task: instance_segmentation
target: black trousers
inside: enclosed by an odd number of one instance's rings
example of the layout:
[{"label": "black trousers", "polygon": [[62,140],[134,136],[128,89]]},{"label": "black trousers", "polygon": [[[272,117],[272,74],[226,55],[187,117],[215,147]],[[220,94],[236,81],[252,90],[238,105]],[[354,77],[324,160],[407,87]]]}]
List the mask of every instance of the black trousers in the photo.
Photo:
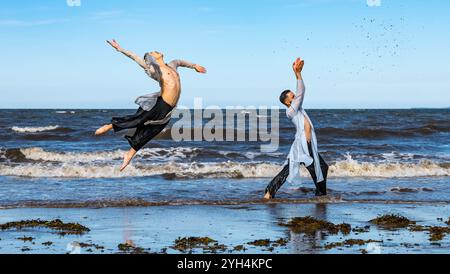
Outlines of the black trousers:
[{"label": "black trousers", "polygon": [[[314,162],[310,165],[306,167],[311,176],[312,179],[316,187],[316,194],[326,195],[326,183],[328,172],[329,167],[320,154],[318,154],[319,158],[320,166],[324,179],[322,182],[317,182],[317,177],[314,166]],[[285,182],[289,174],[289,162],[272,180],[266,188],[265,193],[269,192],[272,198],[274,198],[277,192]],[[313,155],[312,146],[311,142],[308,142],[308,149],[311,156]]]},{"label": "black trousers", "polygon": [[167,126],[168,122],[164,124],[160,125],[145,125],[146,121],[151,121],[160,120],[166,117],[166,115],[174,108],[168,104],[160,97],[159,97],[154,107],[150,111],[146,111],[141,108],[139,108],[135,114],[130,115],[122,117],[113,117],[111,121],[114,131],[117,132],[127,129],[131,129],[135,128],[136,130],[133,136],[125,136],[129,143],[131,147],[137,151],[139,150],[147,143],[157,135]]}]

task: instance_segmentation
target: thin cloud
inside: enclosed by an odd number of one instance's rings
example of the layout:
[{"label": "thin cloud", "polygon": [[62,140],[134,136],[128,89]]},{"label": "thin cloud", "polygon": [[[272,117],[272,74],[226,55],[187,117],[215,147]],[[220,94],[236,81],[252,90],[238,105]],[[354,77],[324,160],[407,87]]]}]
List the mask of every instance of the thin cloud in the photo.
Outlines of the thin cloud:
[{"label": "thin cloud", "polygon": [[44,20],[0,20],[0,26],[19,27],[28,27],[39,26],[50,25],[67,22],[69,20],[65,19],[48,19]]},{"label": "thin cloud", "polygon": [[115,17],[119,16],[123,14],[123,12],[119,10],[110,10],[108,11],[100,11],[92,13],[92,18],[95,19],[106,19]]}]

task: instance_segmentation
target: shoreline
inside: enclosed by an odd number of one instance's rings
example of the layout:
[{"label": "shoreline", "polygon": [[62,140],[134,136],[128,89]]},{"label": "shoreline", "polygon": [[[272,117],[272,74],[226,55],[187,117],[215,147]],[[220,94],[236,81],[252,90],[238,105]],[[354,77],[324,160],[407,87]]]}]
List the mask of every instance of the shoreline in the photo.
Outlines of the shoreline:
[{"label": "shoreline", "polygon": [[246,200],[212,201],[203,200],[193,201],[168,201],[156,202],[137,199],[121,200],[106,200],[92,201],[70,202],[34,202],[18,204],[0,205],[0,210],[25,209],[93,209],[116,208],[137,208],[160,207],[200,206],[246,206],[269,205],[278,205],[289,204],[294,205],[317,204],[375,204],[398,205],[450,205],[450,201],[435,200],[437,201],[429,200],[420,201],[416,200],[395,200],[373,199],[359,199],[349,200],[343,199],[339,196],[299,198],[290,198],[266,200],[262,199]]}]

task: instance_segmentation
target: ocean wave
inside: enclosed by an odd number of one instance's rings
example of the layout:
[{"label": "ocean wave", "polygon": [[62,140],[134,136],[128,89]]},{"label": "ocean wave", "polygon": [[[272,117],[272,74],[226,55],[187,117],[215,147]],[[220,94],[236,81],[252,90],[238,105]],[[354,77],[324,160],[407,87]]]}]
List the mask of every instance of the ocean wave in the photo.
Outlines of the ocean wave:
[{"label": "ocean wave", "polygon": [[417,127],[389,129],[391,128],[337,128],[333,127],[317,128],[318,135],[331,136],[349,137],[356,138],[372,138],[395,137],[404,137],[419,136],[433,134],[439,132],[450,132],[450,127],[446,125],[431,124],[428,124]]},{"label": "ocean wave", "polygon": [[[40,147],[30,147],[32,148],[11,149],[3,150],[2,154],[13,160],[28,160],[48,162],[73,163],[83,163],[104,162],[108,162],[121,159],[126,152],[125,150],[103,151],[81,152],[69,152],[47,151]],[[184,147],[176,147],[172,148],[143,148],[136,157],[137,160],[151,158],[151,160],[158,160],[171,161],[189,158],[196,156],[200,150],[196,148]]]},{"label": "ocean wave", "polygon": [[329,173],[331,176],[342,177],[377,177],[384,178],[407,177],[445,176],[450,176],[450,170],[445,163],[438,163],[428,160],[423,160],[417,163],[386,162],[379,163],[375,162],[362,162],[352,159],[351,155],[347,155],[345,160],[339,161],[329,167]]},{"label": "ocean wave", "polygon": [[[100,162],[107,162],[121,159],[126,151],[124,150],[103,151],[81,152],[69,152],[47,151],[40,147],[31,147],[29,148],[13,148],[0,151],[0,155],[5,156],[9,159],[15,162],[29,161],[30,160],[35,161],[68,163],[75,162],[79,163]],[[139,151],[136,157],[138,162],[141,159],[147,160],[168,162],[186,159],[201,158],[225,158],[228,160],[231,158],[236,158],[252,160],[262,157],[280,157],[282,153],[274,153],[227,151],[221,151],[210,149],[191,147],[172,147],[170,148],[145,148]]]},{"label": "ocean wave", "polygon": [[17,165],[0,165],[0,175],[5,176],[34,177],[61,178],[112,178],[131,177],[154,176],[164,176],[169,179],[179,178],[183,179],[212,178],[247,178],[270,177],[278,172],[279,166],[271,164],[263,164],[249,163],[245,164],[229,162],[221,163],[211,163],[207,164],[201,163],[173,163],[164,164],[140,165],[129,166],[124,172],[120,172],[117,165],[110,164],[108,165],[66,164],[60,164],[56,165],[51,163],[27,164]]},{"label": "ocean wave", "polygon": [[77,112],[73,111],[55,111],[55,113],[60,114],[74,114]]},{"label": "ocean wave", "polygon": [[[19,165],[4,164],[0,165],[0,175],[5,176],[36,177],[63,178],[107,178],[161,176],[167,179],[189,179],[212,178],[232,178],[236,179],[247,178],[273,178],[280,170],[282,166],[271,163],[243,163],[230,161],[221,163],[183,163],[177,162],[142,164],[136,159],[133,165],[129,166],[124,172],[119,172],[117,163],[92,163],[72,162],[54,163],[50,162],[28,163],[23,163]],[[329,166],[329,177],[369,177],[392,178],[443,176],[450,176],[450,169],[430,161],[422,161],[418,163],[377,163],[359,162],[350,158],[343,161],[339,161]],[[302,176],[309,176],[307,171],[302,165],[301,170]]]},{"label": "ocean wave", "polygon": [[13,130],[13,131],[21,133],[35,133],[47,131],[50,131],[58,129],[59,127],[58,125],[54,125],[55,126],[32,127],[21,127],[15,126],[10,129]]}]

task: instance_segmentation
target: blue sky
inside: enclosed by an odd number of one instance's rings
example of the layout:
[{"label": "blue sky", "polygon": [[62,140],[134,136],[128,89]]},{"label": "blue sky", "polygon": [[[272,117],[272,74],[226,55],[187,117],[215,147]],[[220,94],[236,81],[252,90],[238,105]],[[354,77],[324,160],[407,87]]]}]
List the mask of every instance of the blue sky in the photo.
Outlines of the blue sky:
[{"label": "blue sky", "polygon": [[0,108],[135,108],[133,102],[136,96],[158,90],[158,84],[150,79],[135,63],[111,49],[104,41],[113,37],[126,48],[142,55],[147,51],[156,50],[164,51],[167,61],[179,57],[208,67],[208,74],[202,75],[186,69],[181,69],[183,89],[180,105],[192,106],[194,97],[202,97],[205,105],[256,105],[279,106],[277,97],[282,90],[295,87],[291,64],[296,55],[305,58],[304,76],[307,89],[304,108],[373,108],[450,107],[450,15],[450,1],[381,0],[378,6],[369,7],[366,0],[257,0],[189,1],[183,0],[161,1],[124,1],[80,0],[80,6],[69,7],[66,0],[16,1],[3,1],[0,13],[0,32],[3,40],[0,46],[0,91],[1,95]]}]

